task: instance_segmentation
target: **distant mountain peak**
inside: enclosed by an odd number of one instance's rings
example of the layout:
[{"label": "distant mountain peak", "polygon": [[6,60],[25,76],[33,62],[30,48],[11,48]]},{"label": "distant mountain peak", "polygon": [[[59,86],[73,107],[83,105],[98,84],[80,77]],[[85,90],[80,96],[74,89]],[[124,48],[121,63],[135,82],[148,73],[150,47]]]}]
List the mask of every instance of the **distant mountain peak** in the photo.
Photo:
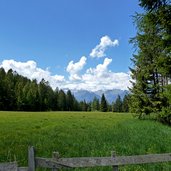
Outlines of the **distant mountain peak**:
[{"label": "distant mountain peak", "polygon": [[119,94],[120,95],[122,99],[125,95],[129,93],[129,91],[127,90],[116,89],[108,90],[103,90],[93,91],[95,92],[86,90],[81,89],[83,90],[79,90],[73,89],[75,90],[71,90],[71,91],[75,97],[78,101],[84,101],[89,102],[93,101],[93,100],[95,97],[100,100],[102,95],[103,94],[104,94],[107,100],[110,104],[114,101],[115,101]]}]

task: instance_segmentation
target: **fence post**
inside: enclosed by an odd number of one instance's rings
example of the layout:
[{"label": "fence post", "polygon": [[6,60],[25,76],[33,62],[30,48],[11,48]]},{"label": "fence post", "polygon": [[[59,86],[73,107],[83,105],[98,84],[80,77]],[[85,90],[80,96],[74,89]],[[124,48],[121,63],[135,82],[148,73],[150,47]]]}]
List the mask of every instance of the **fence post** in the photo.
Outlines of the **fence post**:
[{"label": "fence post", "polygon": [[[53,152],[52,154],[52,158],[55,159],[59,159],[60,157],[59,152]],[[58,171],[58,168],[52,168],[52,171]]]},{"label": "fence post", "polygon": [[31,147],[29,147],[28,152],[28,171],[35,171],[36,170],[35,157],[35,151],[33,146]]},{"label": "fence post", "polygon": [[[114,151],[111,152],[111,157],[114,158],[116,157],[116,152]],[[119,171],[119,169],[117,165],[116,166],[112,166],[113,170],[114,171]]]}]

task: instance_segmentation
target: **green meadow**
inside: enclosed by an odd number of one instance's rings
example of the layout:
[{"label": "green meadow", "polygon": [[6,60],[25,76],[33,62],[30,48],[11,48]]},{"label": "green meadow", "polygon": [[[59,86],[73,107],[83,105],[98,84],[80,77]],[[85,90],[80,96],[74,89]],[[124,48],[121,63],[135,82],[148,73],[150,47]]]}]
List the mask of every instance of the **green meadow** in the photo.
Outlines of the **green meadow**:
[{"label": "green meadow", "polygon": [[[58,151],[62,157],[75,157],[106,156],[111,156],[111,151],[116,151],[117,155],[137,155],[142,154],[165,153],[171,152],[171,127],[162,124],[151,120],[140,120],[133,118],[131,114],[119,113],[85,112],[0,112],[0,162],[12,161],[16,160],[20,166],[27,166],[27,152],[28,146],[34,146],[36,149],[36,156],[45,157],[51,157],[53,151]],[[171,170],[171,163],[159,163],[155,164],[131,165],[128,166],[120,167],[120,171],[142,171],[153,170],[155,171],[160,170],[167,171]],[[76,169],[74,170],[105,170],[103,171],[111,170],[111,167],[102,167],[100,168]]]}]

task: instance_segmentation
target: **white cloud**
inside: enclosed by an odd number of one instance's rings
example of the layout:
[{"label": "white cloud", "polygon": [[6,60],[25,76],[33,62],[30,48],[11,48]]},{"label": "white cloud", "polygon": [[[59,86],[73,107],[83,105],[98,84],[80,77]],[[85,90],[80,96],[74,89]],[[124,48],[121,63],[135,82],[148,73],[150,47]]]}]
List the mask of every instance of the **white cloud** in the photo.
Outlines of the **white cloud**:
[{"label": "white cloud", "polygon": [[60,75],[56,75],[52,76],[50,72],[48,70],[44,70],[40,68],[38,68],[36,63],[35,61],[19,62],[12,60],[4,60],[0,65],[0,67],[2,67],[4,68],[6,72],[10,69],[17,72],[17,73],[30,79],[35,79],[39,82],[44,78],[45,80],[49,82],[52,87],[53,88],[55,89],[59,84],[59,86],[64,82],[65,82],[64,76]]},{"label": "white cloud", "polygon": [[103,63],[104,64],[100,64],[95,67],[97,68],[92,68],[88,69],[84,75],[82,77],[83,82],[84,82],[87,89],[91,89],[94,91],[102,89],[112,89],[117,88],[115,89],[120,89],[124,90],[131,86],[130,81],[129,83],[130,78],[130,74],[128,73],[122,73],[124,72],[119,73],[115,73],[111,71],[108,69],[108,65],[112,62],[112,59],[106,58],[105,59]]},{"label": "white cloud", "polygon": [[97,68],[91,68],[87,70],[88,75],[89,74],[93,74],[99,76],[97,75],[101,75],[101,74],[106,72],[107,70],[108,65],[112,62],[112,59],[106,58],[105,57],[103,64],[100,64],[95,67]]},{"label": "white cloud", "polygon": [[75,80],[80,80],[81,79],[79,75],[78,76],[79,71],[81,71],[85,65],[86,63],[87,58],[84,56],[82,56],[78,62],[74,63],[74,61],[70,61],[68,65],[66,71],[67,69],[67,73],[68,71],[70,75],[69,79],[74,81]]},{"label": "white cloud", "polygon": [[112,41],[109,36],[103,36],[100,41],[100,45],[99,43],[94,49],[93,48],[90,54],[90,56],[94,58],[96,57],[98,58],[106,56],[105,52],[108,47],[114,47],[118,45],[119,45],[119,41],[116,39]]}]

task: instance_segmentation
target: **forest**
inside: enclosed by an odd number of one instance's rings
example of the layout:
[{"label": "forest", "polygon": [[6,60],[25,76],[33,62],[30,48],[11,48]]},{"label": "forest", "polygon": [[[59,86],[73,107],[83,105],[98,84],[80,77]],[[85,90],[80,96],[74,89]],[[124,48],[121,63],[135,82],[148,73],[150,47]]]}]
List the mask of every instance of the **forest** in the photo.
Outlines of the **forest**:
[{"label": "forest", "polygon": [[38,84],[36,80],[31,80],[18,74],[11,69],[7,72],[2,68],[0,68],[0,110],[9,111],[100,111],[105,112],[109,111],[122,112],[128,112],[128,99],[129,95],[125,95],[123,101],[119,96],[113,104],[109,104],[103,94],[100,100],[96,98],[91,102],[82,101],[78,102],[72,94],[70,90],[65,91],[61,89],[56,88],[56,90],[52,89],[48,82],[43,79]]}]

